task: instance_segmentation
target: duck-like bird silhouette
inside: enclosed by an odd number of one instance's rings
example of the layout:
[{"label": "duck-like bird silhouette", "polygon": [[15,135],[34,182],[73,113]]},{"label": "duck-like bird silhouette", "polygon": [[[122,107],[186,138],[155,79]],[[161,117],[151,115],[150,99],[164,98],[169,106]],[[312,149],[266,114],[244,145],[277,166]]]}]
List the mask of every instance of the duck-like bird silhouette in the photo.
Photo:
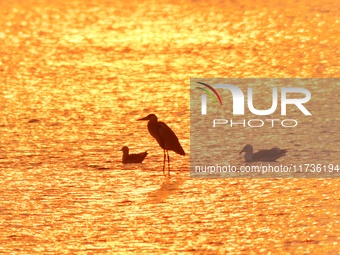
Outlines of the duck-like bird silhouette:
[{"label": "duck-like bird silhouette", "polygon": [[252,145],[248,144],[243,147],[243,149],[238,153],[240,154],[243,152],[245,152],[245,156],[244,157],[246,162],[265,161],[263,162],[277,161],[275,160],[285,155],[287,151],[287,149],[281,149],[277,147],[267,150],[261,150],[255,153],[253,153],[253,149]]},{"label": "duck-like bird silhouette", "polygon": [[165,176],[165,164],[166,158],[167,156],[168,164],[168,175],[170,175],[170,161],[169,152],[167,151],[171,150],[179,154],[184,156],[185,154],[184,150],[180,144],[178,139],[174,132],[163,122],[160,122],[155,114],[149,114],[149,115],[143,118],[137,120],[147,120],[149,121],[147,126],[148,128],[149,133],[156,139],[159,145],[163,150],[164,154],[163,167],[163,172]]},{"label": "duck-like bird silhouette", "polygon": [[143,152],[138,154],[129,154],[129,148],[127,146],[123,146],[121,150],[123,153],[122,159],[122,163],[140,163],[144,160],[148,153],[147,152]]}]

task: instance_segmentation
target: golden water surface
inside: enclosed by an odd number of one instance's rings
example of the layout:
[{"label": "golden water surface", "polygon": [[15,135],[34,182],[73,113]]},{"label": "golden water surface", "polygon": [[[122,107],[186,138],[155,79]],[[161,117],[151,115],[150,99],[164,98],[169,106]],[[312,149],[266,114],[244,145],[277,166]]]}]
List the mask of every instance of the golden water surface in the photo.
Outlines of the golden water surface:
[{"label": "golden water surface", "polygon": [[[190,179],[189,174],[190,145],[189,140],[189,85],[191,77],[340,77],[340,7],[337,1],[270,1],[258,0],[225,1],[175,0],[148,1],[72,0],[68,1],[30,0],[2,0],[0,7],[0,253],[9,254],[292,254],[340,254],[340,183],[339,179]],[[164,177],[162,172],[163,152],[147,131],[146,122],[136,120],[153,112],[175,131],[186,153],[184,157],[171,152],[171,178]],[[332,145],[328,155],[339,155],[339,132],[339,113],[327,121],[333,132],[324,134]],[[122,165],[120,148],[124,145],[129,146],[132,153],[148,150],[149,154],[142,164]],[[333,88],[331,93],[325,93],[326,102],[339,110],[339,90]],[[305,135],[299,141],[300,146],[317,147],[318,140]],[[233,160],[241,162],[242,158],[235,152]]]}]

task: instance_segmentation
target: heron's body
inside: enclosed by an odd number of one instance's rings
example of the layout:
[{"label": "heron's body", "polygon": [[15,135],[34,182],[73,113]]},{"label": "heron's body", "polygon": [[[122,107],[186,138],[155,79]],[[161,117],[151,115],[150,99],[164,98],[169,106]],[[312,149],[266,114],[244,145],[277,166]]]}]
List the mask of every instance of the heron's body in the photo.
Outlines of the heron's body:
[{"label": "heron's body", "polygon": [[277,161],[275,160],[285,155],[287,151],[287,149],[281,149],[276,147],[268,150],[261,150],[255,153],[253,153],[253,147],[249,144],[245,145],[239,154],[242,154],[240,153],[245,152],[245,156],[244,157],[246,162],[252,162],[261,161],[266,162]]},{"label": "heron's body", "polygon": [[122,149],[123,153],[122,159],[122,163],[140,163],[144,160],[148,153],[146,152],[144,152],[136,154],[129,154],[129,148],[126,146],[125,145]]},{"label": "heron's body", "polygon": [[168,159],[169,175],[170,173],[170,160],[169,156],[168,151],[171,150],[179,154],[184,156],[185,154],[184,150],[180,144],[178,139],[174,132],[163,122],[160,122],[155,114],[151,114],[146,117],[138,120],[149,120],[148,125],[148,130],[151,135],[156,139],[160,147],[163,149],[164,153],[163,172],[164,172],[165,161],[166,155],[167,154]]},{"label": "heron's body", "polygon": [[148,121],[148,130],[151,135],[155,138],[160,146],[163,150],[171,150],[179,154],[184,156],[185,154],[184,150],[180,144],[178,139],[174,132],[163,122]]}]

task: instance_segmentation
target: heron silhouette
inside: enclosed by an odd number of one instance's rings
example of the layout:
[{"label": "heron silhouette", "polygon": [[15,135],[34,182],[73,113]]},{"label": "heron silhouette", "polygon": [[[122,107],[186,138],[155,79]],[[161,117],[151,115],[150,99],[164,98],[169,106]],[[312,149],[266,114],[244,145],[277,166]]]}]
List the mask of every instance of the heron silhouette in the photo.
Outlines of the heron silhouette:
[{"label": "heron silhouette", "polygon": [[184,150],[180,144],[178,139],[174,132],[172,131],[170,127],[165,124],[164,122],[160,122],[155,114],[149,114],[149,115],[143,118],[137,119],[140,120],[147,120],[149,121],[147,125],[149,133],[156,139],[159,145],[163,150],[164,154],[163,161],[163,173],[165,176],[165,162],[167,157],[168,163],[168,175],[170,175],[170,163],[169,150],[176,152],[176,153],[184,156],[185,154]]},{"label": "heron silhouette", "polygon": [[144,160],[148,153],[146,151],[141,153],[135,154],[129,154],[129,148],[127,146],[123,146],[121,150],[123,153],[122,159],[122,163],[140,163]]}]

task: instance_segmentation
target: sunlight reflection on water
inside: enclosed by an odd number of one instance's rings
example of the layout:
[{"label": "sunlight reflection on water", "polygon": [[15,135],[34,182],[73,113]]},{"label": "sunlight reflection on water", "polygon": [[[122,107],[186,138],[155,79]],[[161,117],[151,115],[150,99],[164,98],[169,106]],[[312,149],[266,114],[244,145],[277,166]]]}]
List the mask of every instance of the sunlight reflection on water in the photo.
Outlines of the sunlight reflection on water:
[{"label": "sunlight reflection on water", "polygon": [[[81,253],[136,253],[140,254],[161,253],[237,254],[262,253],[291,253],[298,254],[339,252],[339,181],[330,179],[256,179],[237,179],[209,180],[189,178],[189,77],[330,77],[339,75],[339,6],[334,2],[324,2],[321,9],[317,2],[299,3],[254,3],[222,3],[218,1],[150,2],[66,1],[34,1],[1,1],[0,6],[4,13],[0,17],[0,39],[2,43],[0,65],[1,98],[0,111],[0,172],[1,178],[0,197],[0,247],[2,252],[14,254],[45,252],[50,254]],[[188,156],[183,157],[171,152],[172,176],[169,180],[162,175],[163,152],[147,131],[146,124],[136,120],[154,112],[174,130]],[[143,164],[122,165],[120,148],[126,144],[134,151],[150,151]],[[327,132],[327,125],[338,125],[339,118],[328,121],[322,130]],[[338,106],[332,94],[326,100]],[[309,142],[311,138],[301,133],[301,138]],[[235,161],[242,160],[235,155]]]}]

